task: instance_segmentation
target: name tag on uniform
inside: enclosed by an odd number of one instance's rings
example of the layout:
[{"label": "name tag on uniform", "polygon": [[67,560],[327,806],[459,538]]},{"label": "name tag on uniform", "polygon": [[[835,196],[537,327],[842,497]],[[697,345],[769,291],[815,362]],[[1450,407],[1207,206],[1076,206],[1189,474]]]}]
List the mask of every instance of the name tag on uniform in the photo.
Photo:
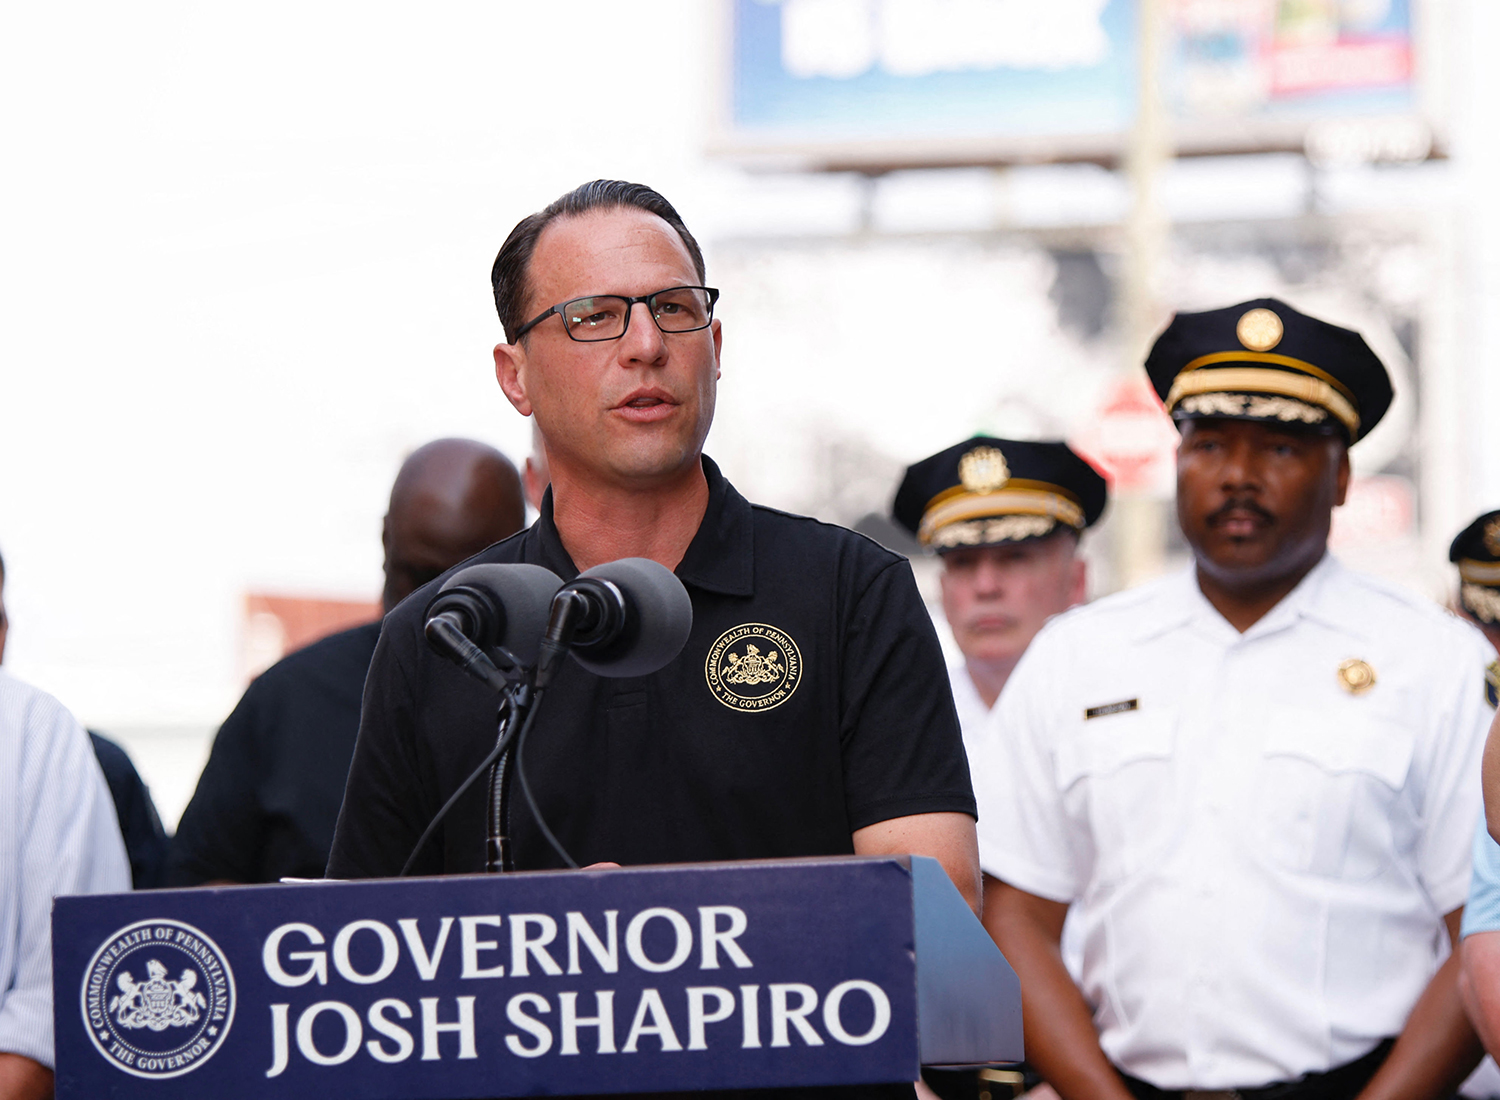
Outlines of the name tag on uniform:
[{"label": "name tag on uniform", "polygon": [[1085,720],[1107,716],[1139,709],[1139,702],[1137,698],[1130,699],[1088,708],[1085,711]]}]

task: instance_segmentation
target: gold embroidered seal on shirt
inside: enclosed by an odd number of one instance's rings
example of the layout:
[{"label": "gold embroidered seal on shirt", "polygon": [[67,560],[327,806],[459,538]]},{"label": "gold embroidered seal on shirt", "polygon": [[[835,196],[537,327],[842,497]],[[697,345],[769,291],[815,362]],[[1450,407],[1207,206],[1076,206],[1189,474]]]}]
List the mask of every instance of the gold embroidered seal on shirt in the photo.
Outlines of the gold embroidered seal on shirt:
[{"label": "gold embroidered seal on shirt", "polygon": [[1009,466],[999,448],[980,446],[964,454],[959,461],[958,468],[959,477],[964,489],[972,493],[981,494],[993,492],[1002,487],[1010,478]]},{"label": "gold embroidered seal on shirt", "polygon": [[722,633],[710,648],[705,665],[705,675],[710,690],[721,703],[732,709],[750,712],[769,710],[786,701],[796,690],[802,676],[802,661],[797,645],[790,636],[778,628],[763,623],[746,623]]},{"label": "gold embroidered seal on shirt", "polygon": [[1247,311],[1239,320],[1236,327],[1236,334],[1243,346],[1249,350],[1259,352],[1267,352],[1279,344],[1284,334],[1284,326],[1278,315],[1270,309],[1261,307]]},{"label": "gold embroidered seal on shirt", "polygon": [[1492,707],[1500,708],[1500,659],[1489,664],[1486,669],[1485,684],[1485,694],[1486,702]]},{"label": "gold embroidered seal on shirt", "polygon": [[1338,670],[1338,678],[1341,686],[1351,694],[1358,695],[1365,693],[1373,687],[1376,681],[1376,676],[1372,667],[1363,659],[1349,659],[1340,664]]}]

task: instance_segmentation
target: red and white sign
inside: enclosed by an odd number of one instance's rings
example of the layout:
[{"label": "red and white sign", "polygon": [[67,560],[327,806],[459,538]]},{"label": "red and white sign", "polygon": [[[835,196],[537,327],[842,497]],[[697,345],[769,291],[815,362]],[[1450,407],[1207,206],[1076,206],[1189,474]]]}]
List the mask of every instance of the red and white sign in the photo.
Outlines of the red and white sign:
[{"label": "red and white sign", "polygon": [[1105,476],[1114,492],[1171,493],[1178,433],[1143,373],[1133,372],[1115,380],[1106,388],[1104,399],[1088,425],[1071,440],[1070,444]]},{"label": "red and white sign", "polygon": [[1391,475],[1377,475],[1353,480],[1349,487],[1345,504],[1334,511],[1329,543],[1336,549],[1368,546],[1391,542],[1413,535],[1415,531],[1415,492],[1411,481],[1403,477]]}]

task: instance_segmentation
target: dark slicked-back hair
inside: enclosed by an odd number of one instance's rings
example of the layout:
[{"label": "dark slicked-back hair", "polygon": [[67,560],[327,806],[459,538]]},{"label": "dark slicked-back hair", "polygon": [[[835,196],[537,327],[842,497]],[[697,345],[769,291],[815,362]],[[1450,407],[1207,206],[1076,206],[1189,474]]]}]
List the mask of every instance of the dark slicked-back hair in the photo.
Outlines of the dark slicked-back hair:
[{"label": "dark slicked-back hair", "polygon": [[540,235],[551,222],[561,217],[578,216],[592,211],[631,207],[660,217],[677,232],[692,259],[700,284],[707,276],[700,247],[674,207],[662,195],[645,185],[615,180],[595,180],[579,187],[555,200],[542,210],[523,219],[514,227],[499,251],[492,269],[492,285],[496,308],[508,342],[514,342],[512,334],[528,320],[523,314],[530,294],[529,265]]}]

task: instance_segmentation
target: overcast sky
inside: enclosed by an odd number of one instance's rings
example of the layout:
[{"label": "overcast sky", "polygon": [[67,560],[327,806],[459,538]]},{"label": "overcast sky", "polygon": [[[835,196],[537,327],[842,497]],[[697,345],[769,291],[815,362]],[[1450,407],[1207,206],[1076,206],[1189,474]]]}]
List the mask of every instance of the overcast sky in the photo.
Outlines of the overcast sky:
[{"label": "overcast sky", "polygon": [[[717,87],[720,5],[702,0],[546,3],[266,3],[232,6],[157,2],[11,5],[0,42],[0,134],[6,163],[0,193],[0,545],[13,624],[6,667],[56,692],[88,722],[216,724],[238,695],[240,602],[247,587],[369,599],[380,589],[379,522],[392,475],[406,451],[440,434],[477,436],[523,458],[529,432],[495,387],[489,350],[499,336],[487,282],[493,254],[515,220],[582,181],[604,175],[644,181],[667,193],[709,247],[755,234],[849,231],[859,203],[851,180],[752,177],[705,154]],[[736,340],[734,287],[725,287],[725,402],[774,429],[828,423],[871,433],[889,454],[908,461],[979,425],[968,381],[940,408],[911,387],[943,363],[956,380],[996,377],[991,362],[963,354],[884,305],[889,340],[829,344],[858,350],[822,371],[755,369],[777,353],[770,307],[796,312],[763,286],[760,327]],[[1025,220],[1109,221],[1124,209],[1120,181],[1097,169],[1017,177],[1005,199]],[[1196,178],[1178,199],[1204,216],[1295,214],[1302,177],[1276,166]],[[955,228],[990,215],[993,185],[972,177],[942,198],[887,187],[880,208],[896,228]],[[720,417],[723,452],[747,478],[797,457],[778,444],[758,453]],[[996,285],[1045,296],[1048,273],[1023,255],[994,263]],[[1029,351],[1080,379],[1088,358]],[[1034,350],[1053,337],[1030,323],[1015,331]],[[748,281],[761,269],[741,251],[729,269]]]}]

